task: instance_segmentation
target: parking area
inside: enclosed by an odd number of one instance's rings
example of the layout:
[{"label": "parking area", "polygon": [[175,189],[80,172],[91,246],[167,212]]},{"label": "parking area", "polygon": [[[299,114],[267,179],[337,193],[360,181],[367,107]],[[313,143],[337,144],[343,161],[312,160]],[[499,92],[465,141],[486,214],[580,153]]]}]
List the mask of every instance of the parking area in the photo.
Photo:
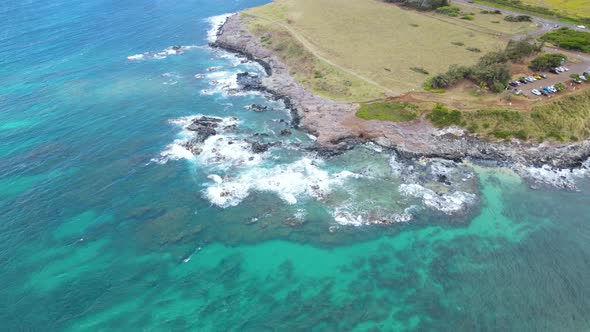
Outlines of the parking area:
[{"label": "parking area", "polygon": [[[514,87],[509,87],[514,91],[522,90],[523,95],[533,98],[544,98],[551,97],[551,93],[547,96],[538,96],[532,93],[532,90],[542,91],[546,87],[554,86],[559,83],[561,83],[569,87],[572,82],[570,75],[574,74],[583,75],[584,72],[590,71],[590,56],[574,52],[568,52],[561,50],[547,48],[546,51],[565,54],[571,60],[566,61],[563,66],[569,70],[567,71],[556,73],[542,72],[548,77]],[[529,76],[539,75],[540,73],[530,72]]]}]

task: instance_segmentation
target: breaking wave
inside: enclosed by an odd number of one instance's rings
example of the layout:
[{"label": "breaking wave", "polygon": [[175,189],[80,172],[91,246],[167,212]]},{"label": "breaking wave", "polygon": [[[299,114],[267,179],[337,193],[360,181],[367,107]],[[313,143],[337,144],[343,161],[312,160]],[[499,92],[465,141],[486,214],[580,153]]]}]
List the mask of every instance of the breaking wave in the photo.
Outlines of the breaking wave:
[{"label": "breaking wave", "polygon": [[172,46],[168,47],[161,51],[151,52],[146,52],[129,56],[126,58],[130,61],[138,61],[154,59],[155,60],[165,59],[169,56],[182,54],[189,50],[199,48],[199,46],[194,45],[182,46]]},{"label": "breaking wave", "polygon": [[534,187],[541,186],[549,186],[561,189],[571,190],[575,191],[578,190],[577,185],[577,180],[590,176],[590,158],[581,164],[580,168],[572,169],[565,169],[555,168],[548,165],[545,165],[541,167],[531,167],[515,166],[514,168],[515,172],[530,182]]},{"label": "breaking wave", "polygon": [[226,13],[228,14],[224,14],[210,17],[206,21],[210,23],[211,27],[208,31],[207,34],[207,40],[211,43],[215,42],[217,38],[217,34],[222,25],[226,22],[227,18],[233,15],[233,13]]},{"label": "breaking wave", "polygon": [[289,204],[295,204],[304,197],[308,197],[321,200],[332,191],[333,187],[344,183],[346,179],[360,175],[345,171],[332,174],[320,168],[323,160],[305,157],[299,160],[289,164],[278,165],[270,168],[252,168],[239,174],[233,178],[223,179],[218,176],[213,176],[214,181],[204,191],[204,195],[211,203],[224,208],[237,205],[253,191],[274,192],[284,201]]}]

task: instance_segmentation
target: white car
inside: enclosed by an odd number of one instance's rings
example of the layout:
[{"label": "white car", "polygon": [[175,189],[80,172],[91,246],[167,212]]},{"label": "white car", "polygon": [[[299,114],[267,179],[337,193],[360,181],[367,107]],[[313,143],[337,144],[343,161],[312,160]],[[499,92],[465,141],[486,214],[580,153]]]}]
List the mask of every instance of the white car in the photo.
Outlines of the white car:
[{"label": "white car", "polygon": [[577,28],[580,29],[585,29],[587,28],[583,25],[578,25]]},{"label": "white car", "polygon": [[536,89],[534,89],[530,92],[537,96],[541,96],[542,95],[540,91]]}]

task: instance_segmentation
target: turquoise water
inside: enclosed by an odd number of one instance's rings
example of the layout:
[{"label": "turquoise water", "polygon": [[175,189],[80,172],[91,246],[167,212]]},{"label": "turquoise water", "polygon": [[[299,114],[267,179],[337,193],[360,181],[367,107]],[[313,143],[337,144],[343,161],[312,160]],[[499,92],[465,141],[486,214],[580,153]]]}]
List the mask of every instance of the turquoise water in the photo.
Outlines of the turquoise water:
[{"label": "turquoise water", "polygon": [[[280,103],[257,94],[232,91],[236,72],[261,72],[260,67],[206,46],[214,16],[262,4],[266,1],[93,1],[7,2],[0,5],[0,289],[0,325],[3,331],[161,330],[166,331],[398,331],[402,330],[523,331],[580,331],[590,329],[590,269],[589,180],[576,177],[578,193],[541,186],[537,190],[509,170],[470,165],[448,165],[439,161],[401,161],[392,153],[367,144],[330,159],[310,151],[314,138],[291,128],[292,135],[280,136],[280,131],[289,128],[290,114]],[[222,130],[201,145],[202,153],[195,157],[181,147],[193,134],[182,128],[196,115],[214,115],[237,127]],[[282,143],[259,155],[249,151],[253,140]],[[267,105],[275,110],[258,113],[246,109],[252,103]],[[434,178],[440,168],[453,180],[451,187]],[[172,45],[185,45],[183,54],[162,54]]]}]

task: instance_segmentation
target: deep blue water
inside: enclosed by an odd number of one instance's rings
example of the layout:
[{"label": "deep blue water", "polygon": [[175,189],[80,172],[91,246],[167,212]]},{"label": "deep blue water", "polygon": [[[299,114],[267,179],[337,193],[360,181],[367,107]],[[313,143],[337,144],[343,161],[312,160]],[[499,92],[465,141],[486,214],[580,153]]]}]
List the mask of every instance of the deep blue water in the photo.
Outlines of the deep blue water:
[{"label": "deep blue water", "polygon": [[[232,91],[236,72],[262,72],[258,66],[207,46],[212,17],[263,4],[267,1],[6,1],[0,4],[0,322],[3,331],[122,330],[261,331],[336,331],[447,330],[580,331],[590,329],[590,235],[587,179],[577,178],[579,193],[545,187],[535,190],[511,171],[467,165],[448,165],[440,161],[404,162],[370,144],[333,158],[322,158],[309,150],[314,138],[291,127],[288,109],[262,95]],[[214,115],[237,127],[222,130],[201,146],[203,152],[195,158],[180,146],[193,135],[182,128],[196,115]],[[428,179],[442,170],[461,180],[461,188],[449,188]],[[253,141],[282,143],[259,155],[249,149]],[[183,54],[157,55],[173,45],[185,45]],[[253,102],[274,108],[260,113],[246,109]],[[287,128],[292,135],[280,135]]]}]

